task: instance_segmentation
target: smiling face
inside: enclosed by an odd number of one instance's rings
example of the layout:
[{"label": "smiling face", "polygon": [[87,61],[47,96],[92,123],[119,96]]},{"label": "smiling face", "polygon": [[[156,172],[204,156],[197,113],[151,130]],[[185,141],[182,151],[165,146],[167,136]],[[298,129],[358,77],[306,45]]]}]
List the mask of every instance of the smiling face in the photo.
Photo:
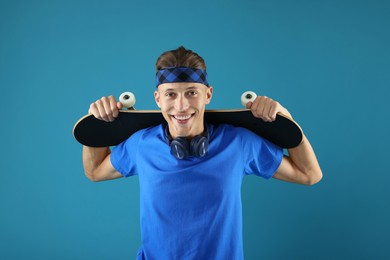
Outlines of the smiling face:
[{"label": "smiling face", "polygon": [[158,89],[154,92],[155,100],[168,124],[169,130],[172,138],[181,137],[191,138],[204,132],[204,118],[205,106],[210,103],[212,95],[212,88],[199,83],[185,83],[167,83],[159,85]]}]

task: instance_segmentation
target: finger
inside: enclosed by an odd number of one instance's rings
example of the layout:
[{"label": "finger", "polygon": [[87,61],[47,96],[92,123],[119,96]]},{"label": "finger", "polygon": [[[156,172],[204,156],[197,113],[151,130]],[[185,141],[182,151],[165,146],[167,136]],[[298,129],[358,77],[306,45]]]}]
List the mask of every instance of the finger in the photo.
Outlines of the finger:
[{"label": "finger", "polygon": [[105,97],[104,97],[95,102],[98,112],[99,116],[96,118],[106,121],[110,121],[109,117],[106,111],[106,107],[107,101]]},{"label": "finger", "polygon": [[276,107],[274,105],[270,105],[268,113],[268,121],[271,122],[275,120],[276,118]]},{"label": "finger", "polygon": [[258,96],[260,97],[257,97],[254,103],[254,109],[252,110],[254,113],[255,117],[261,118],[261,119],[265,120],[264,116],[265,106],[265,102],[267,98],[268,97],[262,96]]},{"label": "finger", "polygon": [[121,110],[123,108],[123,104],[121,102],[117,102],[117,109]]},{"label": "finger", "polygon": [[94,102],[95,103],[91,103],[90,106],[88,113],[92,114],[95,117],[99,119],[100,119],[100,114],[97,107],[96,103]]},{"label": "finger", "polygon": [[250,108],[252,112],[253,116],[257,117],[257,118],[261,117],[259,115],[259,109],[260,111],[259,104],[259,100],[257,97],[253,102]]},{"label": "finger", "polygon": [[278,109],[279,103],[270,98],[266,96],[261,96],[256,100],[255,101],[255,107],[257,107],[253,111],[254,116],[262,119],[266,122],[270,122],[274,121],[276,117],[276,113]]},{"label": "finger", "polygon": [[276,112],[278,107],[278,103],[272,99],[271,98],[267,98],[265,101],[265,105],[264,114],[265,121],[270,122],[274,121],[276,117]]},{"label": "finger", "polygon": [[114,120],[114,119],[118,117],[119,111],[118,107],[117,106],[117,102],[114,96],[109,96],[108,98],[109,106],[109,110],[107,107],[106,111],[108,115],[111,115],[110,119]]},{"label": "finger", "polygon": [[114,97],[112,96],[108,96],[110,97],[102,97],[101,99],[102,107],[104,111],[101,112],[101,114],[106,121],[112,121],[116,118],[113,116],[117,115],[118,110],[117,110],[116,106],[116,102]]}]

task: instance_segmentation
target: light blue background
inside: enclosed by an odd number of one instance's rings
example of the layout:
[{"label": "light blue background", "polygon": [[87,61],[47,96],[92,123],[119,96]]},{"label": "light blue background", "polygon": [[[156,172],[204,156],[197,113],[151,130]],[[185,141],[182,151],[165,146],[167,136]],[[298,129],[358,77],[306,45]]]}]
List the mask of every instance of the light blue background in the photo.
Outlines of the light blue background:
[{"label": "light blue background", "polygon": [[140,245],[138,179],[132,178],[94,184],[84,177],[81,161],[81,146],[72,137],[72,128],[77,119],[86,113],[90,103],[104,95],[133,91],[137,95],[137,109],[157,109],[153,97],[155,59],[164,51],[183,45],[196,51],[206,59],[210,81],[214,87],[214,98],[208,108],[240,108],[240,94],[249,89],[276,99],[287,107],[302,127],[314,147],[324,173],[323,182],[310,187],[251,177],[245,178],[243,187],[245,256],[249,259],[389,259],[390,223],[390,181],[388,163],[389,152],[390,44],[390,1],[307,0],[241,1],[2,1],[0,5],[0,60],[1,114],[0,140],[2,145],[0,163],[0,259],[133,259]]}]

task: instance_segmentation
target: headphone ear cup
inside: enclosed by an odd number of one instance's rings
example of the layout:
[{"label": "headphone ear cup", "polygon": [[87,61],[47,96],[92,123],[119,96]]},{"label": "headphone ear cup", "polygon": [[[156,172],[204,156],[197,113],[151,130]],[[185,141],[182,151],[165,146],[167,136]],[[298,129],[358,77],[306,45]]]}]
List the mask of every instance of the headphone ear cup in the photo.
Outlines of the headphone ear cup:
[{"label": "headphone ear cup", "polygon": [[187,139],[185,138],[178,137],[178,138],[173,139],[170,144],[171,152],[177,159],[182,159],[189,156],[190,155],[189,148],[189,143]]},{"label": "headphone ear cup", "polygon": [[209,134],[208,131],[208,127],[206,123],[205,128],[205,134],[196,136],[190,142],[184,137],[180,137],[173,139],[172,138],[169,132],[168,125],[165,128],[165,139],[167,143],[170,147],[170,151],[172,155],[178,159],[183,159],[189,156],[204,157],[207,152],[209,143],[208,138]]},{"label": "headphone ear cup", "polygon": [[197,157],[202,157],[206,154],[208,147],[208,138],[204,136],[196,136],[191,140],[190,149],[191,154]]}]

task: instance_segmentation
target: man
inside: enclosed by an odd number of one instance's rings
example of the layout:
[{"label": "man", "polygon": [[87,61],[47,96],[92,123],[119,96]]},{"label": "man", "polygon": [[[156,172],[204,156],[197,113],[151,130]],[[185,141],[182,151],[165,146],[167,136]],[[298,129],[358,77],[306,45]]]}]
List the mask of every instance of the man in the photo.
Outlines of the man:
[{"label": "man", "polygon": [[[157,60],[156,89],[154,93],[155,100],[166,120],[166,124],[142,130],[134,134],[130,138],[114,148],[111,153],[109,148],[99,148],[83,147],[83,160],[86,176],[93,181],[99,181],[138,175],[140,186],[140,194],[142,246],[136,259],[243,259],[241,199],[241,187],[242,179],[245,175],[254,174],[268,179],[272,177],[280,180],[309,185],[316,183],[322,178],[322,173],[310,143],[304,135],[300,146],[288,150],[288,156],[283,156],[283,150],[264,139],[245,129],[226,125],[213,126],[204,121],[205,106],[212,100],[213,88],[208,84],[205,62],[199,55],[183,47],[163,53]],[[279,103],[267,97],[262,96],[247,105],[255,116],[267,121],[274,121],[278,112],[291,117],[290,113]],[[114,121],[123,105],[110,96],[101,99],[91,104],[89,112],[99,119],[110,121]]]}]

